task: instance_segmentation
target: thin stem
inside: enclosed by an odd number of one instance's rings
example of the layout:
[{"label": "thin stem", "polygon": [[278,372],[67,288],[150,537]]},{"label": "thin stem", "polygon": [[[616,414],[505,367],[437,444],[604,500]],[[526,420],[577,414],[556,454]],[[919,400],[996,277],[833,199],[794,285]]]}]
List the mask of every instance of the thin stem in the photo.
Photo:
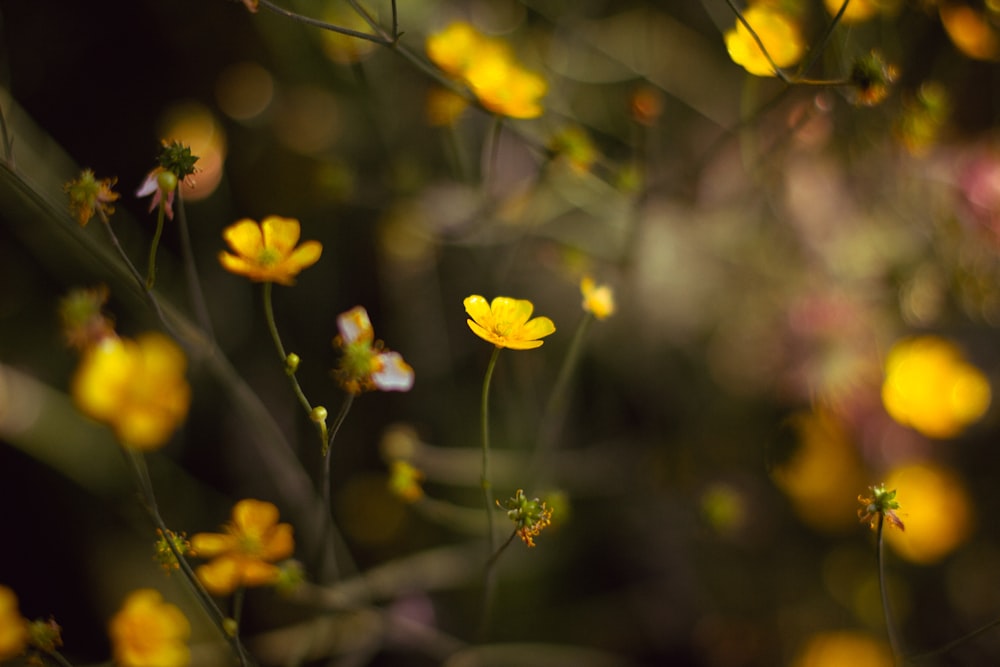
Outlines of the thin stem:
[{"label": "thin stem", "polygon": [[147,273],[145,284],[146,290],[151,290],[155,282],[155,276],[156,270],[155,265],[158,246],[162,233],[164,225],[166,204],[162,199],[158,208],[157,225],[150,248]]},{"label": "thin stem", "polygon": [[330,31],[362,39],[384,45],[388,45],[392,44],[392,40],[387,39],[379,35],[373,35],[366,33],[335,25],[327,22],[302,15],[288,10],[278,6],[267,0],[259,0],[259,5],[264,7],[273,12],[304,24]]},{"label": "thin stem", "polygon": [[392,33],[392,39],[393,43],[397,42],[399,38],[398,23],[398,14],[396,0],[391,0]]},{"label": "thin stem", "polygon": [[493,527],[494,502],[490,472],[490,440],[489,417],[489,394],[491,381],[501,347],[494,347],[492,355],[488,364],[483,384],[481,403],[482,451],[482,461],[480,481],[483,494],[487,520],[487,536],[490,554],[495,551],[495,539]]},{"label": "thin stem", "polygon": [[242,667],[248,667],[251,663],[239,638],[231,634],[227,628],[227,618],[201,583],[193,570],[170,536],[171,532],[160,515],[147,466],[142,453],[123,446],[126,458],[135,477],[145,509],[155,525],[160,531],[187,581],[193,589],[202,605],[236,654]]},{"label": "thin stem", "polygon": [[827,44],[835,28],[841,20],[849,4],[850,0],[844,0],[838,11],[827,26],[826,30],[820,39],[817,46],[812,49],[810,55],[809,59],[800,69],[797,77],[807,74],[825,50]]},{"label": "thin stem", "polygon": [[876,555],[879,584],[884,619],[892,653],[894,664],[898,664],[898,658],[902,655],[901,651],[900,642],[893,625],[890,611],[884,566],[883,543],[884,515],[879,512],[877,525],[876,544]]},{"label": "thin stem", "polygon": [[180,232],[182,253],[191,301],[200,325],[208,335],[210,339],[214,340],[214,333],[212,325],[193,253],[193,248],[184,205],[179,185],[176,196],[176,215]]},{"label": "thin stem", "polygon": [[490,181],[494,176],[496,172],[496,167],[498,159],[500,139],[503,126],[504,117],[498,114],[494,116],[494,121],[490,128],[488,153],[486,167],[486,173],[482,179],[484,187],[488,187]]},{"label": "thin stem", "polygon": [[[9,165],[13,166],[13,140],[9,133],[6,116],[0,108],[0,141],[2,141],[5,162]],[[394,9],[395,7],[395,3],[393,3]]]},{"label": "thin stem", "polygon": [[[333,540],[332,542],[334,523],[332,513],[331,480],[332,445],[354,401],[355,394],[348,392],[334,420],[328,440],[325,441],[322,454],[323,458],[321,493],[325,510],[323,528],[326,538],[323,542],[328,545],[330,550],[330,561],[320,558],[321,568],[324,572],[328,561],[332,570],[329,574],[335,577],[337,569]],[[323,575],[322,580],[326,581],[329,577]]]},{"label": "thin stem", "polygon": [[774,71],[776,76],[786,84],[792,83],[786,73],[775,63],[760,37],[746,19],[743,14],[736,6],[732,0],[725,1],[736,16],[738,21],[744,26],[751,36]]},{"label": "thin stem", "polygon": [[481,642],[487,639],[492,618],[492,610],[495,593],[495,565],[502,554],[515,539],[517,532],[516,527],[505,542],[493,553],[485,564],[483,578],[483,590],[484,588],[482,614],[478,634]]},{"label": "thin stem", "polygon": [[358,15],[367,23],[370,28],[382,38],[384,44],[392,44],[393,38],[385,32],[365,8],[360,5],[356,0],[348,0],[348,2]]},{"label": "thin stem", "polygon": [[988,631],[1000,626],[1000,617],[938,648],[931,651],[907,658],[905,663],[917,663],[946,654],[955,648],[981,635]]}]

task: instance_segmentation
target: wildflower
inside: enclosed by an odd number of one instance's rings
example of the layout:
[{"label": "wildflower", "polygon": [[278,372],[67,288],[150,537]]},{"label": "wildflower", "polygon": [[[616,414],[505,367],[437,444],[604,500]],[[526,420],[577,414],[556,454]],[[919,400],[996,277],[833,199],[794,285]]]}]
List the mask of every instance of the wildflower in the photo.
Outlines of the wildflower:
[{"label": "wildflower", "polygon": [[504,507],[507,511],[507,517],[514,522],[517,535],[528,547],[534,547],[535,543],[533,538],[538,536],[543,528],[551,525],[552,511],[545,502],[537,498],[529,500],[524,494],[523,490],[518,489],[513,497],[506,500]]},{"label": "wildflower", "polygon": [[232,513],[232,521],[223,526],[224,533],[198,533],[191,538],[191,545],[198,557],[212,558],[210,562],[197,568],[196,575],[208,591],[217,595],[226,595],[237,588],[273,584],[279,579],[280,569],[274,563],[290,557],[294,550],[293,528],[289,523],[278,523],[279,511],[272,503],[251,499],[244,499],[235,504]]},{"label": "wildflower", "polygon": [[886,64],[879,52],[873,51],[867,55],[856,60],[851,70],[850,81],[853,87],[853,97],[855,104],[866,106],[874,106],[880,103],[887,97],[890,85],[895,82],[899,72],[895,66]]},{"label": "wildflower", "polygon": [[300,237],[300,224],[298,220],[270,215],[259,224],[249,219],[243,219],[226,228],[223,232],[223,237],[236,255],[221,250],[218,257],[224,269],[232,273],[245,276],[256,282],[275,282],[285,285],[293,285],[296,274],[317,262],[322,252],[322,245],[317,241],[307,241],[296,247]]},{"label": "wildflower", "polygon": [[137,197],[143,197],[152,196],[149,212],[155,210],[158,206],[163,205],[165,214],[168,219],[173,219],[173,203],[175,198],[177,186],[177,176],[162,167],[157,167],[150,171],[136,192]]},{"label": "wildflower", "polygon": [[190,663],[190,652],[186,642],[191,634],[188,620],[176,606],[164,602],[159,592],[151,589],[141,589],[133,592],[126,598],[121,609],[111,620],[109,630],[115,664],[125,667],[182,667]]},{"label": "wildflower", "polygon": [[101,311],[107,302],[110,293],[104,284],[95,288],[85,289],[75,289],[60,300],[58,310],[61,328],[67,342],[71,347],[81,351],[104,340],[115,336],[113,321]]},{"label": "wildflower", "polygon": [[163,141],[161,151],[157,158],[159,167],[175,175],[178,181],[191,183],[191,177],[199,170],[194,166],[200,158],[192,154],[190,147],[179,141]]},{"label": "wildflower", "polygon": [[615,312],[614,293],[609,285],[596,285],[593,279],[589,276],[585,276],[581,281],[580,287],[583,298],[582,308],[600,320],[606,319]]},{"label": "wildflower", "polygon": [[464,300],[465,311],[472,318],[467,321],[468,325],[476,335],[500,348],[524,350],[540,347],[543,343],[540,339],[555,332],[555,326],[548,317],[537,317],[529,320],[534,308],[531,301],[500,296],[495,298],[490,302],[480,295],[471,295]]},{"label": "wildflower", "polygon": [[943,3],[940,7],[939,11],[942,24],[954,46],[967,56],[976,60],[993,61],[1000,59],[1000,36],[983,13],[967,5],[959,4]]},{"label": "wildflower", "polygon": [[117,178],[96,179],[92,170],[84,169],[76,180],[70,181],[64,185],[64,191],[68,193],[70,210],[81,226],[85,226],[94,215],[98,215],[105,222],[114,212],[113,202],[119,199],[120,195],[112,190]]},{"label": "wildflower", "polygon": [[586,132],[578,126],[570,126],[558,132],[550,142],[551,150],[565,160],[574,172],[581,174],[587,173],[598,158],[598,150]]},{"label": "wildflower", "polygon": [[78,408],[86,415],[111,427],[124,446],[141,450],[152,450],[164,445],[186,416],[190,401],[190,388],[185,378],[186,360],[182,350],[168,338],[159,333],[147,333],[134,340],[114,338],[108,338],[86,350],[72,382],[72,394]]},{"label": "wildflower", "polygon": [[782,68],[795,64],[802,57],[805,48],[798,26],[787,16],[778,9],[768,5],[753,5],[743,13],[743,17],[756,33],[773,61],[773,65],[769,61],[753,36],[743,23],[737,19],[735,27],[726,33],[724,37],[728,52],[734,62],[744,67],[749,73],[759,76],[777,76],[774,67]]},{"label": "wildflower", "polygon": [[982,371],[965,361],[959,349],[952,342],[933,336],[923,336],[898,341],[889,352],[885,367],[886,373],[882,388],[882,400],[885,408],[891,417],[902,425],[911,427],[931,438],[947,438],[956,436],[968,425],[978,420],[987,410],[991,397],[990,385]]},{"label": "wildflower", "polygon": [[0,585],[0,662],[10,659],[23,653],[27,647],[28,637],[28,629],[27,622],[19,613],[17,596],[10,588]]},{"label": "wildflower", "polygon": [[390,463],[389,489],[396,496],[408,503],[412,503],[421,499],[424,494],[421,484],[424,478],[423,472],[407,462],[399,459],[394,459]]},{"label": "wildflower", "polygon": [[51,654],[63,645],[61,633],[62,629],[59,625],[52,617],[47,620],[38,619],[28,624],[28,630],[29,644],[33,647],[43,652]]},{"label": "wildflower", "polygon": [[191,556],[195,554],[184,532],[178,533],[169,530],[165,535],[160,529],[157,529],[158,538],[155,544],[155,552],[154,559],[167,574],[174,570],[179,569],[179,563],[174,551],[184,556]]},{"label": "wildflower", "polygon": [[377,389],[383,391],[409,391],[413,385],[414,377],[413,369],[405,362],[400,354],[385,350],[382,342],[374,340],[374,332],[367,311],[361,305],[339,315],[337,319],[339,334],[334,340],[335,345],[343,350],[343,355],[335,374],[344,389],[353,394]]},{"label": "wildflower", "polygon": [[858,500],[862,506],[857,512],[862,523],[867,522],[872,529],[876,528],[881,517],[900,530],[905,530],[904,524],[895,511],[901,507],[896,499],[896,490],[887,491],[884,484],[870,487],[871,496],[867,497],[859,495]]}]

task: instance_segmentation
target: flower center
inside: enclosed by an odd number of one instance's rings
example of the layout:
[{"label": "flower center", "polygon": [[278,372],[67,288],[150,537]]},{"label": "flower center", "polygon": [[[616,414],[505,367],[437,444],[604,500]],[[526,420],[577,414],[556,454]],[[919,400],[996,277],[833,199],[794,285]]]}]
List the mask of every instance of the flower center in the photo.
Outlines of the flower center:
[{"label": "flower center", "polygon": [[265,247],[259,253],[257,257],[257,262],[264,267],[270,267],[276,264],[281,258],[279,253],[275,248]]}]

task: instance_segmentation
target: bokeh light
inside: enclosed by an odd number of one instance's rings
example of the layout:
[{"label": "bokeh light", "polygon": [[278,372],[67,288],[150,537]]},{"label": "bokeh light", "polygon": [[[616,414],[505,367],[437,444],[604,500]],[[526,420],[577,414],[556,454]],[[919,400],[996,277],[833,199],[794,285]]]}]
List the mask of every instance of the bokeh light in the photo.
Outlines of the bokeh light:
[{"label": "bokeh light", "polygon": [[168,109],[161,117],[159,124],[161,136],[167,142],[178,141],[186,145],[191,149],[191,153],[199,158],[195,166],[197,170],[191,184],[187,181],[180,186],[183,197],[190,201],[198,201],[207,198],[215,191],[222,179],[227,151],[225,132],[213,113],[205,105],[195,102],[182,102]]},{"label": "bokeh light", "polygon": [[905,525],[905,531],[887,530],[885,534],[888,544],[901,556],[915,563],[928,564],[939,561],[964,543],[970,535],[973,527],[973,513],[972,502],[961,478],[954,472],[940,465],[931,463],[917,463],[903,466],[891,471],[885,481],[885,488],[897,490],[897,499],[900,504],[899,514]]},{"label": "bokeh light", "polygon": [[885,642],[878,640],[864,633],[848,631],[819,632],[810,638],[792,662],[792,667],[892,667],[894,663],[891,652]]}]

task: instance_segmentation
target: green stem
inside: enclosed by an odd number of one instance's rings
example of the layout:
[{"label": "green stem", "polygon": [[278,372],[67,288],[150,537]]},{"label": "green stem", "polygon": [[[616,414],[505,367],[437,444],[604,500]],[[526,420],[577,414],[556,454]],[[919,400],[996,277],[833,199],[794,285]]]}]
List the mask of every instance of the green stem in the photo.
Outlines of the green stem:
[{"label": "green stem", "polygon": [[478,633],[480,641],[485,642],[488,637],[492,616],[492,608],[495,595],[495,566],[499,558],[517,536],[516,528],[503,544],[495,551],[491,555],[484,567],[484,589],[482,614]]},{"label": "green stem", "polygon": [[40,653],[41,653],[50,659],[61,667],[73,667],[71,663],[59,652],[54,650],[49,651],[47,650],[41,650]]},{"label": "green stem", "polygon": [[324,441],[321,491],[324,509],[324,521],[323,528],[325,535],[324,543],[328,545],[330,556],[330,560],[319,559],[323,573],[321,580],[325,582],[336,576],[337,564],[333,539],[334,535],[334,520],[332,514],[331,476],[332,460],[332,445],[353,404],[355,394],[348,392],[333,422],[328,440]]},{"label": "green stem", "polygon": [[793,83],[787,75],[774,61],[762,40],[754,29],[746,19],[741,11],[736,6],[732,0],[726,0],[726,2],[735,15],[738,21],[745,27],[772,68],[776,76],[786,84]]},{"label": "green stem", "polygon": [[196,594],[200,602],[219,630],[236,654],[242,667],[248,667],[251,663],[239,638],[230,634],[227,628],[226,617],[199,580],[184,556],[170,537],[171,532],[160,515],[147,466],[142,453],[127,447],[122,447],[139,488],[144,507],[155,525],[159,529],[186,579]]},{"label": "green stem", "polygon": [[162,199],[158,208],[157,225],[150,248],[147,274],[145,282],[145,286],[147,290],[151,290],[155,282],[156,269],[155,265],[158,246],[162,233],[164,225],[166,203]]},{"label": "green stem", "polygon": [[210,339],[214,340],[214,333],[212,325],[193,253],[193,248],[183,200],[179,186],[175,197],[176,213],[181,239],[181,247],[190,296],[195,313],[201,326]]},{"label": "green stem", "polygon": [[884,566],[883,544],[884,516],[881,512],[878,516],[876,540],[876,555],[880,593],[885,625],[890,644],[894,664],[898,664],[898,658],[902,655],[899,639],[895,631],[891,616]]},{"label": "green stem", "polygon": [[498,114],[494,116],[494,121],[491,125],[489,137],[489,150],[486,167],[487,171],[482,180],[485,188],[489,183],[496,172],[496,164],[498,159],[500,139],[503,126],[504,117]]},{"label": "green stem", "polygon": [[493,526],[494,503],[490,471],[490,440],[489,417],[489,394],[491,381],[501,347],[495,347],[487,367],[483,385],[481,401],[482,453],[482,461],[480,481],[483,492],[484,502],[487,518],[487,537],[490,554],[495,551],[495,540]]},{"label": "green stem", "polygon": [[272,282],[263,282],[263,303],[267,325],[276,349],[288,376],[294,393],[298,401],[316,427],[321,443],[321,448],[325,453],[327,446],[327,429],[325,420],[313,421],[313,407],[305,395],[295,375],[295,369],[289,365],[289,359],[281,340],[277,327],[273,311],[272,298]]},{"label": "green stem", "polygon": [[811,51],[809,58],[799,71],[797,78],[806,75],[825,50],[827,44],[835,28],[841,20],[848,7],[850,0],[844,0],[838,11],[827,26],[825,31],[816,46]]}]

